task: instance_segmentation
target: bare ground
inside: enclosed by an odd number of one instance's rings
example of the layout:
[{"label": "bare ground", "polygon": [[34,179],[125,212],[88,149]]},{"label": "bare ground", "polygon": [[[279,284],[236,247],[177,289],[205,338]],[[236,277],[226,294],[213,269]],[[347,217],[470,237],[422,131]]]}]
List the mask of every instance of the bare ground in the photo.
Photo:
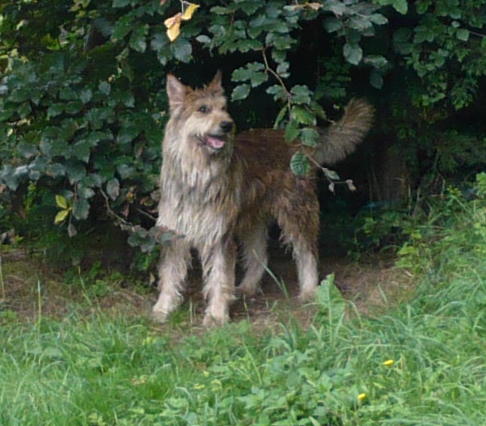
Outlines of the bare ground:
[{"label": "bare ground", "polygon": [[[132,316],[148,316],[156,297],[155,289],[123,283],[106,283],[105,294],[100,296],[79,285],[67,285],[60,274],[52,271],[45,265],[29,256],[22,250],[2,250],[0,254],[0,312],[13,312],[16,318],[31,321],[41,316],[60,318],[70,314],[75,308],[84,315],[89,315],[91,311],[120,312]],[[346,299],[353,301],[358,311],[365,315],[379,314],[390,306],[408,298],[413,287],[411,277],[393,265],[393,259],[376,256],[365,262],[354,262],[347,258],[324,257],[320,259],[322,279],[334,272],[336,285]],[[231,310],[233,321],[248,319],[257,328],[270,328],[293,317],[305,326],[313,318],[313,308],[309,305],[303,306],[294,299],[298,291],[294,261],[289,254],[280,249],[271,248],[269,271],[263,280],[260,293],[256,297],[236,300]],[[200,272],[197,267],[190,275],[186,301],[171,323],[177,327],[200,326],[204,304],[201,298]],[[155,329],[162,328],[154,325]]]}]

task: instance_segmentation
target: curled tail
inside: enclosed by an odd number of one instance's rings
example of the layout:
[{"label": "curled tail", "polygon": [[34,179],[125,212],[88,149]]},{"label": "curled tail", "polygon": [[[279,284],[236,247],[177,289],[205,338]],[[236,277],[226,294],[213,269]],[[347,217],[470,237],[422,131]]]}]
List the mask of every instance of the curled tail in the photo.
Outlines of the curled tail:
[{"label": "curled tail", "polygon": [[366,101],[362,99],[352,99],[345,108],[344,114],[341,119],[327,128],[323,129],[318,129],[320,134],[320,143],[314,154],[314,159],[320,164],[324,164],[331,165],[343,159],[348,155],[355,150],[356,146],[362,141],[372,124],[374,113],[374,108]]}]

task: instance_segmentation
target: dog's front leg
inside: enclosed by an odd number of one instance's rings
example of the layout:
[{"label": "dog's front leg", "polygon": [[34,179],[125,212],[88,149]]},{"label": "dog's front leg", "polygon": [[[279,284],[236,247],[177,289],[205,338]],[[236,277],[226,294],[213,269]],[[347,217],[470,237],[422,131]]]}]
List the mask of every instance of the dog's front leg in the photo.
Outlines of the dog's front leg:
[{"label": "dog's front leg", "polygon": [[190,261],[190,247],[188,243],[183,240],[173,240],[171,244],[162,250],[161,258],[159,266],[159,286],[160,294],[158,299],[153,308],[152,315],[153,319],[158,322],[165,322],[169,314],[179,306],[182,300],[182,292],[184,283],[187,273],[188,265]]},{"label": "dog's front leg", "polygon": [[202,249],[201,256],[205,281],[204,290],[204,295],[208,303],[203,322],[204,326],[221,325],[228,321],[229,317],[229,309],[230,303],[234,300],[235,284],[235,273],[236,245],[230,238],[225,241],[219,242],[214,246]]}]

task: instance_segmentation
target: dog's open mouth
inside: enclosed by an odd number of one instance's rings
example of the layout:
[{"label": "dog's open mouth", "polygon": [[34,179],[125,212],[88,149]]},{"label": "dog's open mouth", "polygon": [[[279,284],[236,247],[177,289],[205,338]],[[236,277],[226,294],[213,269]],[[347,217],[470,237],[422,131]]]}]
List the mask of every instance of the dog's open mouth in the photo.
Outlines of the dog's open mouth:
[{"label": "dog's open mouth", "polygon": [[225,146],[226,142],[226,137],[222,135],[208,135],[210,134],[203,136],[199,136],[198,138],[203,145],[207,146],[216,151],[220,150]]}]

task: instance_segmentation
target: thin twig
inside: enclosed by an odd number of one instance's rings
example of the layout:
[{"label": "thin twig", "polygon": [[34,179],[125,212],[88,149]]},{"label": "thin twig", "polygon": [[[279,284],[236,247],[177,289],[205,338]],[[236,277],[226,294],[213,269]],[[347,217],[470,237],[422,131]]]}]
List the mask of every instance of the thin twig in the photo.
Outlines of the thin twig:
[{"label": "thin twig", "polygon": [[[353,181],[349,179],[345,180],[335,180],[329,177],[329,175],[332,171],[329,169],[320,165],[312,156],[307,153],[306,154],[307,158],[318,168],[323,172],[328,182],[334,186],[334,184],[345,184],[347,185],[349,190],[351,191],[355,191],[356,189],[354,186]],[[334,189],[330,189],[332,193],[333,191],[334,193]]]},{"label": "thin twig", "polygon": [[145,216],[155,222],[156,222],[157,218],[148,213],[141,209],[137,207],[136,210],[141,214]]},{"label": "thin twig", "polygon": [[105,199],[105,203],[108,214],[126,226],[133,227],[133,224],[132,224],[123,218],[113,211],[110,205],[108,196],[100,187],[100,192],[104,198]]},{"label": "thin twig", "polygon": [[274,70],[269,66],[268,57],[267,59],[265,47],[262,50],[262,56],[264,61],[265,67],[265,71],[273,75],[277,80],[284,90],[286,94],[287,98],[287,103],[289,110],[291,106],[291,100],[292,96],[281,76]]}]

